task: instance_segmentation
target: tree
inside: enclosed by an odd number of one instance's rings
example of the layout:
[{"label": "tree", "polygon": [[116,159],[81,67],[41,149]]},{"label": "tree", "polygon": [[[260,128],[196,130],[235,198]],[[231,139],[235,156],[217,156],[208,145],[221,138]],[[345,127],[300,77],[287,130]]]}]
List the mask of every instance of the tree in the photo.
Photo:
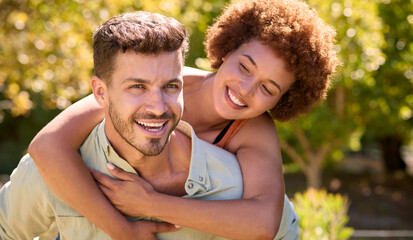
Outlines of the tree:
[{"label": "tree", "polygon": [[386,63],[374,73],[374,81],[369,88],[362,89],[361,94],[369,97],[360,99],[362,108],[366,110],[366,114],[361,115],[367,127],[368,134],[375,138],[381,148],[385,166],[388,172],[399,170],[404,170],[406,166],[401,156],[400,148],[403,144],[407,144],[411,138],[411,130],[413,127],[413,14],[413,3],[409,0],[393,0],[391,1],[381,1],[378,6],[379,8],[379,13],[385,24],[383,30],[386,42],[382,49],[387,58]]},{"label": "tree", "polygon": [[338,41],[336,47],[342,63],[338,69],[334,79],[333,87],[330,91],[327,100],[317,107],[309,114],[289,123],[278,124],[280,133],[282,150],[299,166],[306,176],[308,187],[317,188],[321,187],[323,163],[328,159],[339,160],[343,155],[341,151],[347,147],[354,149],[360,148],[360,137],[365,130],[362,120],[363,109],[358,101],[361,89],[365,86],[370,86],[373,80],[372,75],[385,61],[381,48],[384,43],[382,31],[382,22],[378,15],[378,10],[375,2],[367,0],[343,0],[332,2],[324,0],[320,1],[311,0],[307,2],[315,8],[326,22],[336,28]]}]

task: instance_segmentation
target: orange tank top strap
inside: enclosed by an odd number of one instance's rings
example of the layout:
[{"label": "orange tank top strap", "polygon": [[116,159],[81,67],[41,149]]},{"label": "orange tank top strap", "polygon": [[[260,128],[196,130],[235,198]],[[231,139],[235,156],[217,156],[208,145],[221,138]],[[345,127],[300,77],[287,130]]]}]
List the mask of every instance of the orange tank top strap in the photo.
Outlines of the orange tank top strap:
[{"label": "orange tank top strap", "polygon": [[226,150],[228,150],[228,146],[230,141],[235,134],[240,130],[242,126],[246,123],[248,119],[242,119],[238,120],[233,120],[222,130],[213,143],[213,144]]}]

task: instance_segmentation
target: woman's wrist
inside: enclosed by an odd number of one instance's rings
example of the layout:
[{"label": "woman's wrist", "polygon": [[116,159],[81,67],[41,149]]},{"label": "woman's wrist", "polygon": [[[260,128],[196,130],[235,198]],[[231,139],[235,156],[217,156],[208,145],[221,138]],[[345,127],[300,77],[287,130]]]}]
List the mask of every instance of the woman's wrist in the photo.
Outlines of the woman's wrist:
[{"label": "woman's wrist", "polygon": [[155,192],[150,195],[148,202],[149,206],[148,207],[144,209],[144,216],[159,218],[163,216],[165,216],[165,203],[167,203],[168,199],[168,197],[172,197],[171,196],[161,193],[159,193],[155,191]]}]

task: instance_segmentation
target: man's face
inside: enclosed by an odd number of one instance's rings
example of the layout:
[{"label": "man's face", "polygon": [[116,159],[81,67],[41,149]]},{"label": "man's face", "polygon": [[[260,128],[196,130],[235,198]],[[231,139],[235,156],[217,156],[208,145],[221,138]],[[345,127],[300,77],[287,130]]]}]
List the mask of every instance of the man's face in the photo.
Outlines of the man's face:
[{"label": "man's face", "polygon": [[[117,134],[128,144],[145,155],[150,156],[154,156],[160,154],[165,146],[171,133],[176,127],[180,120],[182,114],[183,106],[182,85],[183,87],[182,72],[183,59],[180,50],[173,52],[168,52],[157,55],[146,55],[140,54],[130,51],[123,53],[118,53],[116,60],[116,64],[111,81],[107,86],[108,100],[108,109],[109,119],[107,119],[107,124],[112,123],[115,130],[114,134]],[[114,146],[119,145],[119,143],[112,143]]]}]

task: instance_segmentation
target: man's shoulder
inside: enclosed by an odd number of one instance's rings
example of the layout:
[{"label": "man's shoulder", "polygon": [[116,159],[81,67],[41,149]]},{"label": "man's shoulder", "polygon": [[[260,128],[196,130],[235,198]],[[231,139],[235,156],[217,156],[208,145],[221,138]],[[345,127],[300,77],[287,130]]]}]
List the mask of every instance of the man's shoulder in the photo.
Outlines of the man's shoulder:
[{"label": "man's shoulder", "polygon": [[188,123],[181,123],[176,129],[180,131],[191,138],[192,147],[190,168],[187,183],[188,188],[187,190],[188,194],[192,197],[204,199],[236,199],[242,197],[243,185],[241,170],[235,155],[223,149],[197,138],[195,133]]},{"label": "man's shoulder", "polygon": [[105,122],[104,119],[101,123],[97,124],[93,130],[90,133],[82,144],[79,149],[79,153],[85,163],[88,167],[93,169],[97,169],[102,166],[102,161],[104,162],[107,157],[109,153],[112,149],[108,139],[105,132]]},{"label": "man's shoulder", "polygon": [[97,142],[101,142],[103,138],[104,140],[106,137],[104,129],[105,124],[105,120],[102,121],[102,122],[96,125],[86,138],[82,144],[79,149],[81,151],[85,149],[85,148],[89,148],[91,145],[96,143]]},{"label": "man's shoulder", "polygon": [[176,129],[176,130],[182,133],[186,136],[191,139],[192,147],[192,155],[197,154],[207,154],[208,156],[212,156],[223,157],[224,161],[235,161],[238,165],[238,163],[234,154],[214,145],[203,140],[197,137],[197,136],[190,124],[186,122],[182,121],[181,120]]},{"label": "man's shoulder", "polygon": [[18,165],[13,171],[11,175],[11,178],[19,172],[23,171],[26,172],[30,172],[34,173],[32,175],[35,173],[38,173],[38,170],[36,165],[32,158],[29,154],[25,154],[21,159]]},{"label": "man's shoulder", "polygon": [[10,181],[12,185],[21,188],[25,188],[30,191],[34,193],[47,189],[47,186],[37,168],[35,163],[29,154],[25,154],[21,159],[17,167],[13,171],[10,177]]}]

